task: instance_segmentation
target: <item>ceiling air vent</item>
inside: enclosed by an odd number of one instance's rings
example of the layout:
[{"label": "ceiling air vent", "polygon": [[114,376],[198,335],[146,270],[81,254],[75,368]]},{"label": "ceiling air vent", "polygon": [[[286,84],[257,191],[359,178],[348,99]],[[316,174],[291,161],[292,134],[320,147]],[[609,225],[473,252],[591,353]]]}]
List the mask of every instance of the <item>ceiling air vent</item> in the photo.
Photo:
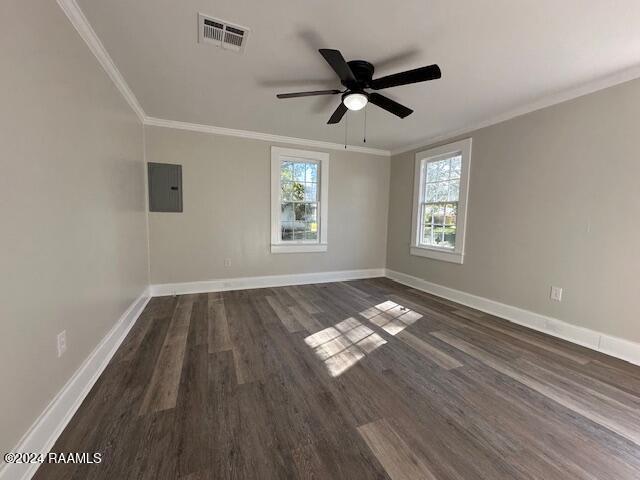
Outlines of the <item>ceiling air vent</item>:
[{"label": "ceiling air vent", "polygon": [[225,49],[237,52],[243,52],[248,38],[249,30],[248,28],[228,23],[228,22],[199,14],[198,17],[198,25],[199,31],[198,38],[199,43],[209,43]]}]

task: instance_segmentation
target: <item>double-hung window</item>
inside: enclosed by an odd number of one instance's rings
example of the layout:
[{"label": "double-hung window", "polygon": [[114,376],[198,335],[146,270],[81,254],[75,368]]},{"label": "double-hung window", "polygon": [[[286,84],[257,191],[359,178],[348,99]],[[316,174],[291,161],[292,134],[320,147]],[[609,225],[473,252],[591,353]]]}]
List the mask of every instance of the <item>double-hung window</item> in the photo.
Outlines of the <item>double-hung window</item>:
[{"label": "double-hung window", "polygon": [[287,253],[320,252],[327,250],[327,207],[329,157],[328,153],[272,147],[271,152],[272,197],[271,230],[271,253]]},{"label": "double-hung window", "polygon": [[467,139],[425,151],[416,154],[412,232],[412,237],[410,254],[463,264],[468,185],[471,154],[471,139]]}]

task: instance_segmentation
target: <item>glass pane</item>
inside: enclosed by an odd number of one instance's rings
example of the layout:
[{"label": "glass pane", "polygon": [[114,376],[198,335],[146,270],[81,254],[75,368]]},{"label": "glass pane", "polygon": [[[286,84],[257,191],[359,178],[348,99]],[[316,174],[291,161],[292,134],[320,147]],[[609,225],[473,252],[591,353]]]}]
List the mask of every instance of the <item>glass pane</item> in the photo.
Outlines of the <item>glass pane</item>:
[{"label": "glass pane", "polygon": [[461,165],[462,159],[461,155],[459,155],[452,158],[451,159],[451,172],[450,177],[453,178],[460,178],[461,174]]},{"label": "glass pane", "polygon": [[432,238],[433,228],[429,226],[423,228],[423,233],[422,242],[420,243],[427,245],[432,245],[433,241]]},{"label": "glass pane", "polygon": [[445,209],[444,205],[434,205],[433,207],[432,205],[433,223],[436,224],[444,224]]},{"label": "glass pane", "polygon": [[442,243],[440,246],[453,249],[455,247],[456,231],[456,227],[452,226],[444,226],[444,238]]},{"label": "glass pane", "polygon": [[308,240],[317,240],[317,231],[313,232],[314,231],[306,231],[305,234],[305,239]]},{"label": "glass pane", "polygon": [[457,222],[457,204],[446,204],[445,207],[445,211],[444,224],[447,225],[453,225],[455,226]]},{"label": "glass pane", "polygon": [[449,187],[448,182],[441,182],[441,183],[434,184],[435,188],[436,186],[435,201],[440,202],[442,202],[447,201],[449,192]]},{"label": "glass pane", "polygon": [[290,222],[282,222],[281,225],[281,239],[284,240],[292,240],[293,238],[293,224]]},{"label": "glass pane", "polygon": [[439,177],[438,172],[439,174],[439,162],[431,162],[427,163],[426,181],[428,182],[432,182],[436,181]]},{"label": "glass pane", "polygon": [[429,203],[438,202],[442,202],[447,201],[449,193],[449,182],[442,182],[440,183],[426,184],[426,190],[425,201]]},{"label": "glass pane", "polygon": [[292,222],[294,219],[294,204],[290,203],[282,203],[281,206],[281,222],[283,223],[288,222]]},{"label": "glass pane", "polygon": [[436,246],[441,246],[444,240],[444,227],[442,226],[434,226],[433,229],[433,235],[434,243],[432,243]]},{"label": "glass pane", "polygon": [[281,180],[284,181],[292,181],[293,179],[293,171],[292,162],[287,161],[283,161],[281,165]]},{"label": "glass pane", "polygon": [[304,184],[297,182],[291,183],[292,187],[292,199],[295,201],[300,201],[304,200],[304,193],[305,189]]},{"label": "glass pane", "polygon": [[453,180],[449,182],[448,199],[450,201],[458,201],[459,199],[459,180]]},{"label": "glass pane", "polygon": [[289,202],[293,200],[293,184],[290,182],[283,182],[281,185],[281,200],[284,202]]},{"label": "glass pane", "polygon": [[295,214],[296,228],[298,228],[297,222],[298,224],[299,220],[300,222],[304,222],[305,218],[305,204],[303,203],[296,203],[294,208]]},{"label": "glass pane", "polygon": [[437,210],[437,207],[432,205],[425,205],[423,209],[423,224],[429,224],[434,223],[433,218]]},{"label": "glass pane", "polygon": [[427,165],[427,182],[436,182],[446,180],[449,178],[449,159],[446,159],[438,161],[430,162]]},{"label": "glass pane", "polygon": [[313,233],[317,233],[318,231],[317,204],[306,204],[306,217],[305,219],[307,223],[307,231]]},{"label": "glass pane", "polygon": [[440,164],[439,180],[443,181],[449,179],[450,171],[450,159],[446,159],[439,162],[441,165]]},{"label": "glass pane", "polygon": [[304,199],[307,201],[316,201],[317,199],[317,184],[313,183],[308,183],[306,184],[305,185],[305,192]]},{"label": "glass pane", "polygon": [[318,164],[314,163],[307,163],[306,166],[306,177],[305,181],[308,182],[317,182],[317,178]]},{"label": "glass pane", "polygon": [[300,228],[298,226],[296,222],[296,227],[294,231],[294,237],[293,235],[294,240],[302,240],[305,238],[305,234],[304,227]]},{"label": "glass pane", "polygon": [[307,163],[294,163],[293,166],[293,179],[296,181],[303,182],[305,181],[306,173],[305,174],[306,168]]},{"label": "glass pane", "polygon": [[306,212],[305,216],[305,220],[308,222],[317,222],[317,204],[307,203],[306,205],[305,212]]},{"label": "glass pane", "polygon": [[425,201],[428,202],[434,202],[438,200],[436,200],[438,189],[438,184],[427,184],[426,186],[425,197]]},{"label": "glass pane", "polygon": [[432,179],[428,181],[436,182],[437,181],[443,181],[448,180],[449,176],[450,159],[444,159],[433,163],[434,165]]}]

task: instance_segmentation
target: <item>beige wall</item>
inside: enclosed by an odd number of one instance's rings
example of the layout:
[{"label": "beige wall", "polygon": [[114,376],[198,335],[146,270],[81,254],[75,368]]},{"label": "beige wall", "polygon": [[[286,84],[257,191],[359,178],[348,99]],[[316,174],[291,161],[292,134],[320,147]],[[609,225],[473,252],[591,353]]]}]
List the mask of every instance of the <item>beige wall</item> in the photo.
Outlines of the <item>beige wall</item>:
[{"label": "beige wall", "polygon": [[[183,164],[184,213],[150,213],[151,276],[153,284],[184,282],[225,278],[373,268],[384,268],[386,261],[386,232],[388,200],[389,157],[329,150],[330,158],[328,251],[322,253],[270,254],[270,142],[146,126],[147,161]],[[231,258],[231,267],[224,267],[224,258]]]},{"label": "beige wall", "polygon": [[[637,285],[640,205],[640,164],[636,148],[640,101],[640,81],[635,81],[474,132],[465,265],[457,265],[408,255],[414,151],[389,158],[341,151],[330,152],[329,249],[327,253],[270,255],[270,143],[259,141],[152,127],[146,129],[147,160],[183,164],[184,214],[152,213],[149,222],[152,284],[238,277],[387,267],[447,286],[565,320],[571,323],[640,342],[639,302]],[[0,451],[9,452],[148,282],[142,126],[54,1],[8,0],[0,3],[0,64],[4,66],[0,80],[0,219],[0,292],[2,391],[0,398]],[[56,334],[67,331],[68,350],[61,359],[56,356]],[[565,288],[562,304],[548,299],[551,284]]]},{"label": "beige wall", "polygon": [[[389,219],[388,268],[456,289],[557,318],[573,324],[640,342],[640,298],[638,289],[640,230],[640,156],[638,152],[638,135],[640,131],[640,81],[633,81],[464,135],[473,138],[465,262],[459,265],[409,255],[411,224],[414,151],[392,157]],[[549,301],[550,285],[564,287],[562,303]]]},{"label": "beige wall", "polygon": [[[31,0],[5,0],[0,3],[0,106],[0,222],[0,320],[1,324],[0,345],[0,452],[10,451],[135,298],[141,294],[147,283],[146,225],[142,147],[142,126],[56,3]],[[63,358],[57,359],[56,334],[66,329],[68,349]]]}]

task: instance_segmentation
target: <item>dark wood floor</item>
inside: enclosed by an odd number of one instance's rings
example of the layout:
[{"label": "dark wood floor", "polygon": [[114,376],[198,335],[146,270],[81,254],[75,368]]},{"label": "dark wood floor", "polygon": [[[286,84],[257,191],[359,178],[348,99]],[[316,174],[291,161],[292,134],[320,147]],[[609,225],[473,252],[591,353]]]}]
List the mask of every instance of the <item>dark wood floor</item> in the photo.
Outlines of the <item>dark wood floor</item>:
[{"label": "dark wood floor", "polygon": [[640,479],[640,368],[383,279],[339,283],[154,298],[55,445],[55,452],[101,452],[104,461],[97,465],[42,465],[36,479],[261,479],[491,479]]}]

